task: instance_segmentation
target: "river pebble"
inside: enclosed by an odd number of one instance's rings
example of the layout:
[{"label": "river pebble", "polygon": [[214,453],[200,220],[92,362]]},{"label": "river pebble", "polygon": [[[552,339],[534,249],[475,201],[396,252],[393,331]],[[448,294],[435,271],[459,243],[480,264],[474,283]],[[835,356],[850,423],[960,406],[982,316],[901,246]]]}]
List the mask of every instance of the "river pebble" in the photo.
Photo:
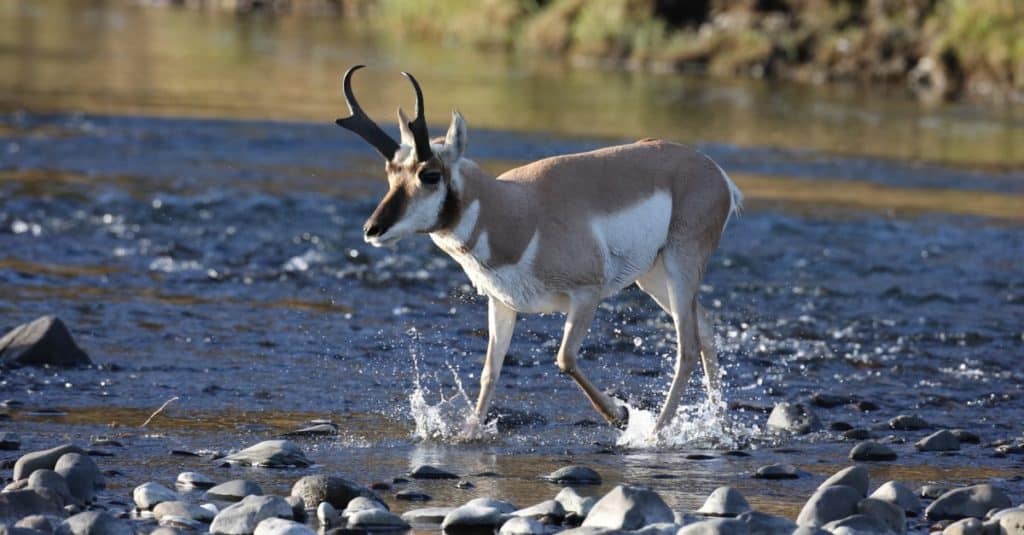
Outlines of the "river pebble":
[{"label": "river pebble", "polygon": [[554,500],[559,502],[567,514],[571,513],[581,518],[586,517],[597,501],[596,497],[585,497],[581,495],[572,487],[563,487],[555,497]]},{"label": "river pebble", "polygon": [[602,479],[599,473],[589,467],[578,465],[572,465],[560,468],[542,478],[551,482],[563,485],[597,485],[601,483]]},{"label": "river pebble", "polygon": [[501,518],[503,512],[495,507],[479,503],[468,503],[464,505],[456,508],[447,514],[441,524],[442,529],[446,530],[473,527],[481,527],[496,526]]},{"label": "river pebble", "polygon": [[33,471],[26,483],[26,487],[63,506],[68,504],[81,503],[77,498],[73,496],[64,477],[52,470],[42,469]]},{"label": "river pebble", "polygon": [[759,467],[756,471],[753,477],[760,479],[776,480],[785,479],[797,479],[801,474],[795,466],[788,464],[773,464]]},{"label": "river pebble", "polygon": [[903,509],[896,505],[885,501],[872,498],[867,498],[858,502],[858,512],[872,517],[882,522],[888,529],[894,533],[902,535],[906,532],[906,517]]},{"label": "river pebble", "polygon": [[566,513],[565,509],[561,503],[554,499],[550,499],[532,506],[514,511],[511,514],[518,517],[528,517],[538,519],[545,517],[549,517],[560,521],[564,517]]},{"label": "river pebble", "polygon": [[64,516],[63,505],[50,500],[29,488],[22,490],[7,491],[0,493],[0,510],[7,518],[20,518],[33,514],[52,514]]},{"label": "river pebble", "polygon": [[830,522],[844,518],[858,513],[858,504],[862,497],[861,493],[852,487],[841,485],[834,485],[817,490],[805,504],[801,510],[796,520],[798,525],[821,527]]},{"label": "river pebble", "polygon": [[932,426],[924,419],[916,415],[899,415],[887,421],[890,429],[904,431],[911,431],[927,429]]},{"label": "river pebble", "polygon": [[499,535],[538,535],[548,533],[544,525],[534,518],[530,516],[517,516],[506,521],[498,531]]},{"label": "river pebble", "polygon": [[950,431],[957,439],[960,443],[965,444],[980,444],[981,440],[980,436],[974,433],[961,429],[954,429]]},{"label": "river pebble", "polygon": [[250,495],[220,511],[213,520],[209,529],[212,534],[235,535],[242,535],[251,534],[262,520],[275,517],[291,519],[292,515],[291,506],[280,496],[268,496]]},{"label": "river pebble", "polygon": [[306,467],[312,464],[298,445],[288,440],[266,440],[223,458],[227,463],[249,466],[271,468]]},{"label": "river pebble", "polygon": [[677,535],[747,535],[749,532],[749,526],[745,523],[739,520],[732,518],[714,518],[700,521],[686,525],[678,529]]},{"label": "river pebble", "polygon": [[86,454],[85,450],[76,445],[70,444],[65,444],[50,449],[31,452],[21,456],[15,464],[12,476],[14,480],[18,480],[26,478],[30,475],[32,471],[42,468],[53,470],[59,458],[68,453]]},{"label": "river pebble", "polygon": [[853,488],[860,492],[861,496],[867,496],[870,484],[870,477],[867,469],[862,466],[856,465],[842,469],[831,476],[818,486],[818,490],[831,486],[840,485],[845,485]]},{"label": "river pebble", "polygon": [[93,501],[96,489],[104,487],[104,479],[98,466],[89,455],[71,452],[61,456],[55,464],[54,471],[63,476],[71,493],[75,498],[84,503],[89,503]]},{"label": "river pebble", "polygon": [[303,476],[293,485],[290,495],[301,497],[306,504],[318,504],[322,502],[327,502],[338,509],[344,510],[352,499],[361,496],[379,500],[372,491],[361,485],[340,477],[320,474]]},{"label": "river pebble", "polygon": [[201,473],[188,471],[178,474],[176,481],[176,485],[189,489],[208,489],[213,487],[217,484],[213,479]]},{"label": "river pebble", "polygon": [[703,515],[729,517],[734,517],[751,510],[750,505],[742,494],[737,490],[727,486],[723,486],[716,489],[708,496],[703,504],[697,512]]},{"label": "river pebble", "polygon": [[443,469],[429,465],[420,465],[411,472],[409,473],[409,477],[416,479],[461,479],[458,475]]},{"label": "river pebble", "polygon": [[889,461],[897,459],[897,455],[892,449],[887,446],[874,441],[864,441],[854,446],[849,455],[849,459],[857,461]]},{"label": "river pebble", "polygon": [[821,429],[821,422],[808,404],[783,402],[775,405],[767,421],[768,428],[777,431],[783,431],[798,434],[806,434]]},{"label": "river pebble", "polygon": [[411,489],[400,491],[395,494],[395,498],[399,500],[421,502],[430,501],[433,497],[423,492]]},{"label": "river pebble", "polygon": [[792,533],[797,527],[796,523],[786,518],[755,511],[748,511],[737,516],[736,519],[746,524],[751,535],[770,535],[780,533]]},{"label": "river pebble", "polygon": [[22,366],[39,366],[48,365],[66,367],[88,365],[92,363],[87,353],[78,346],[64,322],[55,316],[43,316],[29,323],[17,326],[0,338],[0,364]]},{"label": "river pebble", "polygon": [[917,495],[922,498],[931,499],[935,499],[952,489],[947,486],[927,484],[929,485],[924,485],[918,488]]},{"label": "river pebble", "polygon": [[278,518],[269,518],[263,520],[257,525],[253,535],[316,535],[316,532],[303,524],[290,520]]},{"label": "river pebble", "polygon": [[940,430],[919,440],[914,444],[917,450],[923,452],[932,452],[955,451],[960,450],[960,442],[954,434],[947,430]]},{"label": "river pebble", "polygon": [[228,481],[212,487],[203,494],[203,498],[209,500],[216,500],[232,502],[237,502],[250,495],[258,496],[263,494],[262,488],[254,482],[246,480],[237,479]]},{"label": "river pebble", "polygon": [[634,530],[650,524],[674,521],[674,514],[657,493],[645,488],[627,485],[619,485],[597,501],[584,521],[581,527],[592,527],[619,530]]},{"label": "river pebble", "polygon": [[443,522],[445,517],[455,509],[454,507],[429,507],[410,510],[402,514],[402,519],[411,524],[422,525],[439,525]]},{"label": "river pebble", "polygon": [[154,517],[159,520],[166,516],[176,516],[187,517],[197,521],[209,523],[216,516],[214,512],[199,506],[180,501],[164,501],[155,505],[152,509]]},{"label": "river pebble", "polygon": [[133,535],[134,531],[129,525],[116,519],[108,513],[100,511],[87,511],[72,516],[63,521],[55,531],[55,535]]},{"label": "river pebble", "polygon": [[834,520],[822,526],[825,531],[835,535],[853,535],[884,534],[889,533],[887,526],[880,520],[874,517],[863,514],[855,514]]},{"label": "river pebble", "polygon": [[382,508],[372,508],[357,511],[347,517],[348,525],[352,527],[366,528],[369,529],[408,528],[409,524],[397,515]]},{"label": "river pebble", "polygon": [[344,510],[341,512],[341,516],[345,517],[349,517],[359,512],[374,509],[387,510],[387,507],[380,501],[360,496],[351,499]]},{"label": "river pebble", "polygon": [[335,526],[339,523],[340,517],[338,512],[335,507],[328,502],[320,502],[316,511],[316,517],[321,525],[327,527],[331,527]]},{"label": "river pebble", "polygon": [[1011,503],[1005,492],[989,484],[980,484],[972,486],[954,489],[947,492],[938,497],[925,511],[926,518],[933,521],[946,519],[957,520],[966,517],[972,517],[983,518],[987,512],[993,509],[1001,509],[1010,507]]},{"label": "river pebble", "polygon": [[21,443],[20,437],[16,434],[11,432],[0,432],[0,451],[14,451],[20,449]]},{"label": "river pebble", "polygon": [[163,502],[171,502],[180,500],[178,494],[174,491],[154,482],[148,482],[134,488],[132,494],[134,503],[139,510],[147,511],[151,510],[157,505]]},{"label": "river pebble", "polygon": [[992,517],[991,522],[997,522],[1001,534],[1016,535],[1020,535],[1024,534],[1024,506],[1011,509],[1006,509],[997,513]]},{"label": "river pebble", "polygon": [[942,535],[986,535],[985,525],[980,519],[969,517],[954,522],[947,526],[942,531]]},{"label": "river pebble", "polygon": [[902,508],[907,516],[916,516],[921,513],[923,506],[918,496],[907,486],[897,481],[888,481],[877,488],[869,497],[888,502]]}]

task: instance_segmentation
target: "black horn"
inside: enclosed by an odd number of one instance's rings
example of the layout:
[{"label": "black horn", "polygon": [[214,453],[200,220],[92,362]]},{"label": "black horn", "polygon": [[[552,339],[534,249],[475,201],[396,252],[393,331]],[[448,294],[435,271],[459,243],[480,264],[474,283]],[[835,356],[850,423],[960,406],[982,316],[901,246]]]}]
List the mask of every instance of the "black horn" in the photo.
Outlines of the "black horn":
[{"label": "black horn", "polygon": [[343,78],[343,90],[347,106],[350,112],[350,116],[346,118],[340,118],[336,120],[336,124],[357,134],[370,144],[388,161],[392,160],[400,145],[367,116],[356,100],[351,87],[351,76],[357,70],[364,67],[364,65],[356,65],[347,70]]},{"label": "black horn", "polygon": [[416,94],[415,118],[407,124],[413,134],[416,147],[417,159],[420,163],[430,160],[433,156],[430,146],[429,135],[424,115],[424,107],[422,91],[417,81],[412,75],[407,72],[400,73],[407,78],[412,84]]}]

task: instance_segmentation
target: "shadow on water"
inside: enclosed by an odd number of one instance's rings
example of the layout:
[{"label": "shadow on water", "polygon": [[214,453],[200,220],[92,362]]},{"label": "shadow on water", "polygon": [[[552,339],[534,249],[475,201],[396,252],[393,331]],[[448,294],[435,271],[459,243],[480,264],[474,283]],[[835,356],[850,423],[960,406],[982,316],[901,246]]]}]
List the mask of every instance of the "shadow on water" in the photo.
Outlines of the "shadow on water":
[{"label": "shadow on water", "polygon": [[[895,478],[911,483],[995,481],[1021,498],[1020,456],[994,456],[993,442],[1019,440],[1024,394],[1022,313],[1024,309],[1022,127],[1012,111],[935,108],[835,89],[806,89],[693,78],[572,70],[541,60],[410,45],[358,31],[337,20],[245,18],[106,3],[20,2],[0,2],[0,329],[58,312],[98,364],[87,369],[11,369],[0,374],[0,425],[21,433],[26,450],[107,436],[125,445],[98,447],[115,454],[106,501],[123,504],[125,491],[147,479],[169,484],[179,470],[204,470],[220,480],[246,476],[279,493],[305,472],[339,473],[364,483],[389,481],[425,461],[449,467],[476,485],[468,490],[440,481],[400,484],[382,493],[398,512],[420,505],[394,499],[395,490],[419,488],[446,506],[486,494],[529,505],[559,490],[537,477],[572,461],[598,468],[606,481],[584,492],[598,495],[621,481],[651,485],[676,508],[694,509],[713,488],[727,483],[740,489],[761,510],[794,516],[801,502],[825,476],[845,464],[850,445],[834,427],[861,427],[898,450],[898,463],[870,465],[874,482]],[[491,172],[551,154],[587,150],[620,139],[656,134],[695,143],[729,170],[747,195],[747,209],[729,228],[702,287],[701,301],[715,313],[731,416],[746,456],[684,444],[647,450],[617,447],[618,433],[599,424],[578,391],[553,365],[561,317],[522,316],[498,388],[499,431],[485,440],[451,444],[414,439],[410,396],[419,393],[430,407],[461,404],[460,389],[474,394],[486,341],[484,305],[458,267],[424,239],[405,240],[395,249],[373,249],[362,242],[361,226],[384,187],[373,151],[329,123],[340,106],[337,75],[356,60],[376,64],[357,80],[367,108],[382,119],[412,95],[395,70],[414,69],[428,89],[429,117],[440,119],[456,104],[471,118],[470,154]],[[603,305],[584,348],[583,363],[595,382],[645,411],[657,407],[668,380],[674,343],[666,316],[633,287]],[[219,468],[207,458],[168,454],[232,450],[294,429],[317,417],[340,423],[339,436],[297,439],[318,465],[298,472]],[[826,429],[803,437],[777,437],[764,431],[765,413],[776,401],[805,401],[820,391],[878,404],[867,412],[852,403],[817,409]],[[929,431],[892,432],[886,420],[910,411],[942,427],[962,427],[982,435],[985,445],[967,445],[956,455],[917,454],[911,444]],[[784,484],[750,478],[758,465],[796,460],[806,476]],[[179,397],[145,429],[137,427],[171,397]],[[685,402],[695,408],[703,396],[693,387]],[[688,428],[710,425],[696,416]]]}]

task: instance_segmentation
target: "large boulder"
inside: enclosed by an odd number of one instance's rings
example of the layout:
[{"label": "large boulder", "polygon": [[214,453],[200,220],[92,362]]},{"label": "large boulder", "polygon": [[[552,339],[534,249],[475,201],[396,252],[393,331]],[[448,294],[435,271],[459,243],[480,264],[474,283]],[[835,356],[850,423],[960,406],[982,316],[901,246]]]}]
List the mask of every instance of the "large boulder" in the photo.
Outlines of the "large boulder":
[{"label": "large boulder", "polygon": [[650,524],[666,522],[670,523],[674,521],[674,514],[657,493],[649,489],[626,485],[619,485],[599,500],[593,507],[583,523],[582,527],[602,528],[616,530],[636,530]]},{"label": "large boulder", "polygon": [[291,507],[281,496],[257,496],[251,495],[227,507],[218,513],[211,524],[209,530],[212,535],[251,535],[262,520],[270,518],[280,518],[291,520],[293,515]]},{"label": "large boulder", "polygon": [[344,510],[352,499],[361,496],[380,501],[374,492],[363,486],[340,477],[315,474],[302,477],[292,486],[291,495],[301,497],[306,504],[318,504],[322,502],[328,502],[337,509]]},{"label": "large boulder", "polygon": [[104,486],[104,478],[98,466],[88,455],[71,452],[61,456],[55,465],[54,471],[63,476],[72,495],[79,500],[85,503],[91,503],[95,494],[95,490]]},{"label": "large boulder", "polygon": [[71,453],[86,454],[85,450],[73,444],[66,444],[49,449],[37,451],[28,453],[20,457],[15,464],[12,477],[15,481],[27,478],[35,469],[54,469],[58,460],[66,453]]},{"label": "large boulder", "polygon": [[274,468],[299,467],[307,467],[312,464],[298,445],[288,440],[268,440],[256,444],[226,457],[223,460],[229,463],[247,466]]},{"label": "large boulder", "polygon": [[1001,509],[1010,507],[1011,503],[1005,492],[988,484],[977,485],[950,490],[935,500],[925,511],[926,518],[931,521],[946,520],[956,520],[967,517],[983,518],[987,512],[993,509]]},{"label": "large boulder", "polygon": [[870,516],[880,521],[892,532],[901,535],[906,533],[906,518],[904,510],[900,507],[889,502],[872,498],[866,498],[858,503],[858,513]]},{"label": "large boulder", "polygon": [[853,488],[859,491],[862,497],[866,496],[870,485],[870,478],[867,469],[862,466],[857,465],[846,468],[837,472],[822,483],[818,488],[819,490],[830,486],[841,485],[845,485]]},{"label": "large boulder", "polygon": [[90,358],[76,343],[64,323],[56,316],[44,316],[29,323],[18,326],[0,338],[0,364],[18,366],[37,366],[48,365],[66,367],[92,364]]}]

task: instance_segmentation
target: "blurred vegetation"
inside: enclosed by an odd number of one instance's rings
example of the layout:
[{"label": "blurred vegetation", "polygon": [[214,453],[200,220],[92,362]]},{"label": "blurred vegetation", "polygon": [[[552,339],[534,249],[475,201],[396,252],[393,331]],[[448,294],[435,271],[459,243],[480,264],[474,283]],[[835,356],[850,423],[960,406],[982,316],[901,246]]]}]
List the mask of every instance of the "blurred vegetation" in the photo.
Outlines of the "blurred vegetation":
[{"label": "blurred vegetation", "polygon": [[515,52],[557,55],[578,64],[595,64],[656,71],[700,70],[718,76],[778,77],[816,83],[836,81],[903,83],[924,100],[946,100],[968,95],[1000,100],[1024,101],[1024,0],[180,0],[171,2],[244,9],[268,8],[276,10],[331,10],[405,37],[441,40],[447,44],[507,49]]}]

